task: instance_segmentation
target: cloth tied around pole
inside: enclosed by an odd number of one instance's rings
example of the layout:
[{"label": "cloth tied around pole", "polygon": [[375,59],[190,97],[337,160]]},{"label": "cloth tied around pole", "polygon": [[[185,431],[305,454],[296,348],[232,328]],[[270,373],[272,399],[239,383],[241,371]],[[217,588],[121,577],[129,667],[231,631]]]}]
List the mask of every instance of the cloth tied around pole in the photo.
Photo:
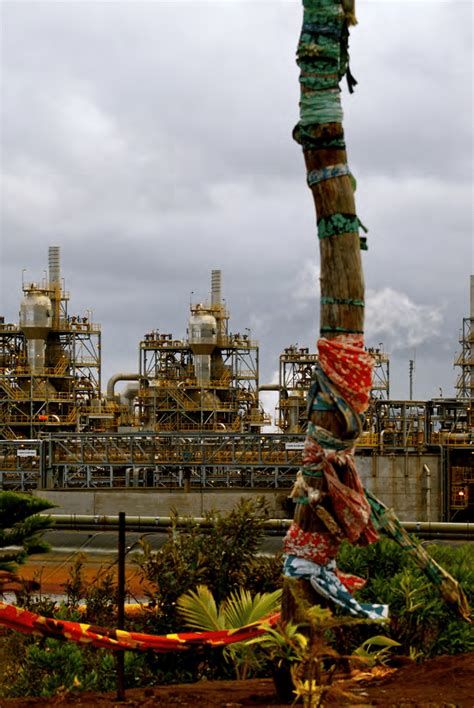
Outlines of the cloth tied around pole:
[{"label": "cloth tied around pole", "polygon": [[322,565],[291,555],[286,555],[284,562],[284,574],[288,577],[308,579],[312,587],[320,596],[345,610],[349,615],[372,620],[388,620],[388,605],[369,603],[360,603],[352,596],[351,591],[361,588],[365,583],[362,579],[343,573],[337,569],[335,560],[331,560]]},{"label": "cloth tied around pole", "polygon": [[[315,591],[323,597],[341,606],[350,614],[371,619],[387,617],[387,607],[371,605],[364,607],[355,601],[341,579],[335,561],[342,540],[347,539],[350,543],[364,545],[374,542],[379,538],[371,518],[371,508],[356,470],[354,459],[354,446],[362,428],[362,412],[367,408],[371,386],[373,357],[364,350],[362,337],[358,335],[340,335],[331,340],[321,338],[318,343],[319,361],[313,373],[313,381],[308,394],[308,419],[314,411],[334,412],[345,425],[339,437],[310,420],[308,424],[302,463],[292,494],[297,503],[308,503],[323,525],[318,531],[304,530],[293,520],[284,541],[284,575],[307,578]],[[320,489],[313,489],[308,481],[316,476],[321,479]],[[365,581],[352,575],[352,590],[362,586]]]}]

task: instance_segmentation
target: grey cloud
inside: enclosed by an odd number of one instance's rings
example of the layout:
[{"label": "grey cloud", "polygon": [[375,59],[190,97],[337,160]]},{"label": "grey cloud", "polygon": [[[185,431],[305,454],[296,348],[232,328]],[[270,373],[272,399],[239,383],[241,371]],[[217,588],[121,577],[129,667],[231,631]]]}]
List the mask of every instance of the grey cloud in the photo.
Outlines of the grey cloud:
[{"label": "grey cloud", "polygon": [[[298,73],[294,57],[301,19],[300,3],[5,3],[2,60],[2,308],[11,319],[18,313],[22,267],[41,277],[48,243],[62,245],[63,267],[74,310],[91,308],[103,327],[105,378],[116,370],[136,368],[139,338],[154,326],[181,336],[185,333],[190,291],[207,296],[211,268],[221,268],[234,331],[249,326],[261,345],[262,380],[272,377],[281,350],[290,343],[314,347],[318,324],[317,243],[313,202],[306,185],[301,150],[291,139],[291,130],[297,119]],[[472,117],[469,83],[472,32],[469,28],[470,9],[464,3],[362,3],[358,4],[359,24],[351,34],[352,68],[359,81],[355,95],[343,97],[349,162],[358,180],[357,202],[360,217],[369,228],[369,252],[363,256],[367,288],[381,293],[388,287],[410,301],[418,313],[441,312],[443,318],[418,346],[418,355],[427,358],[419,390],[430,396],[438,381],[449,392],[458,325],[467,313],[472,227],[470,204]],[[411,347],[394,350],[393,370],[403,372]],[[431,353],[440,351],[444,369]]]}]

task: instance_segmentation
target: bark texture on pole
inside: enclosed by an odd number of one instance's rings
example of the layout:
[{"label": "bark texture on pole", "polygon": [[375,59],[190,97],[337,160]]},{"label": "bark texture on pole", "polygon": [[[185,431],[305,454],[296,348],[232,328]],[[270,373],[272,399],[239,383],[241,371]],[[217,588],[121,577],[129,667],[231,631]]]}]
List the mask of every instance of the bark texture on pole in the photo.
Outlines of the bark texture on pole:
[{"label": "bark texture on pole", "polygon": [[[362,345],[364,318],[364,283],[361,260],[361,247],[365,249],[365,238],[360,238],[354,198],[354,180],[348,168],[343,129],[339,81],[347,74],[350,91],[355,83],[348,67],[348,27],[356,22],[352,0],[303,0],[303,24],[297,51],[297,62],[300,68],[300,120],[294,131],[294,138],[302,146],[307,173],[307,181],[313,196],[316,214],[320,256],[320,282],[321,290],[320,335],[325,340],[341,342],[357,337],[357,346]],[[285,542],[285,553],[324,566],[334,558],[345,534],[338,523],[325,472],[327,448],[332,444],[336,450],[350,454],[360,428],[360,419],[355,410],[345,412],[346,405],[335,403],[340,394],[333,387],[329,393],[323,393],[316,374],[312,401],[309,396],[309,423],[302,468],[293,492],[296,504],[292,528]],[[297,611],[287,582],[283,600],[283,618],[295,619]],[[332,473],[345,479],[345,456],[339,453],[331,463]],[[308,599],[321,603],[321,596],[315,596],[307,580],[299,580],[300,589]],[[353,464],[349,463],[352,473],[356,474]],[[347,438],[346,451],[343,443]],[[325,380],[325,373],[319,375]]]},{"label": "bark texture on pole", "polygon": [[[312,192],[320,236],[320,225],[334,215],[353,215],[353,219],[346,219],[348,225],[357,224],[353,182],[348,169],[342,122],[330,119],[342,117],[339,82],[348,70],[348,26],[355,23],[353,2],[346,2],[346,11],[339,0],[304,0],[303,26],[297,52],[297,62],[300,67],[301,103],[301,120],[294,132],[294,137],[302,146],[309,184]],[[331,340],[343,333],[363,333],[364,317],[364,283],[361,260],[361,244],[358,229],[341,233],[335,228],[333,234],[319,239],[320,261],[320,325],[321,335]],[[339,437],[344,433],[345,425],[336,411],[315,411],[310,414],[311,421]],[[310,505],[297,504],[294,518],[304,530],[326,529]],[[308,477],[305,482],[312,488],[324,487],[324,480]],[[330,109],[325,108],[329,97]]]},{"label": "bark texture on pole", "polygon": [[348,169],[343,130],[339,82],[345,74],[351,91],[355,81],[348,70],[348,26],[355,23],[354,0],[303,0],[303,24],[297,51],[297,62],[300,68],[300,120],[294,131],[294,138],[302,146],[307,172],[307,181],[313,193],[320,249],[321,287],[320,336],[318,343],[318,359],[308,397],[308,425],[303,459],[292,494],[296,506],[293,520],[284,542],[284,574],[292,579],[285,582],[282,604],[282,620],[299,620],[299,609],[291,588],[296,579],[299,593],[314,603],[322,604],[322,597],[342,606],[347,613],[373,619],[383,617],[388,608],[378,605],[360,605],[350,593],[365,583],[358,578],[340,575],[334,561],[342,540],[363,545],[378,540],[377,529],[387,535],[408,551],[429,579],[438,587],[446,602],[455,606],[464,619],[471,622],[469,605],[459,583],[430,558],[422,548],[406,534],[394,514],[362,486],[354,465],[355,442],[361,430],[361,413],[367,408],[371,386],[372,356],[364,351],[364,284],[360,251],[367,248],[365,236],[360,237],[354,199],[354,180]]}]

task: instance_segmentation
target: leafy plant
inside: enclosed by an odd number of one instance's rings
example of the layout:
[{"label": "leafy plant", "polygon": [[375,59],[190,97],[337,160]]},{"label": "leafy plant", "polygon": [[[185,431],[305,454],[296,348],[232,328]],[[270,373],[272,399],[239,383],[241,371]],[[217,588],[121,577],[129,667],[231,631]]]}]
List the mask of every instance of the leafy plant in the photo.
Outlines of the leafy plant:
[{"label": "leafy plant", "polygon": [[400,646],[400,643],[383,635],[376,635],[364,641],[353,653],[353,655],[361,659],[370,667],[372,667],[379,664],[386,665],[391,657],[391,652],[394,647]]},{"label": "leafy plant", "polygon": [[50,516],[40,516],[40,512],[44,511],[54,506],[49,501],[26,494],[8,491],[0,491],[0,548],[5,549],[9,547],[19,547],[0,551],[0,570],[13,571],[17,564],[23,563],[28,555],[48,551],[50,546],[42,539],[44,532],[52,527],[52,520]]},{"label": "leafy plant", "polygon": [[349,657],[341,654],[334,648],[334,632],[358,625],[374,624],[372,621],[339,615],[318,605],[312,605],[303,591],[301,584],[294,580],[287,580],[287,588],[297,621],[280,621],[275,628],[268,627],[265,634],[249,641],[249,645],[257,646],[269,657],[276,689],[281,700],[287,701],[296,695],[306,706],[319,706],[325,697],[330,701],[337,700],[342,697],[353,699],[350,694],[342,695],[339,689],[331,684],[333,675],[339,665],[350,658],[361,660],[358,656]]},{"label": "leafy plant", "polygon": [[[249,591],[243,588],[233,592],[218,606],[210,590],[205,586],[199,586],[195,591],[190,591],[179,598],[177,602],[178,610],[188,626],[195,629],[206,631],[229,629],[236,629],[260,620],[279,609],[281,598],[281,589],[272,593],[258,594],[252,597]],[[249,642],[240,642],[227,646],[223,651],[223,657],[234,666],[237,679],[246,679],[250,672],[258,670],[261,666]]]},{"label": "leafy plant", "polygon": [[176,611],[176,604],[178,597],[199,585],[207,585],[218,604],[232,592],[247,585],[250,578],[255,577],[259,561],[256,556],[264,531],[263,523],[267,515],[266,502],[262,499],[243,500],[226,515],[213,511],[206,516],[207,528],[204,532],[191,518],[183,529],[178,526],[179,516],[174,512],[166,544],[158,551],[153,551],[143,539],[141,545],[142,554],[135,557],[144,581],[149,584],[148,595],[159,607],[160,631],[174,631],[179,620]]},{"label": "leafy plant", "polygon": [[[338,560],[339,567],[347,572],[359,574],[368,579],[365,587],[356,594],[362,602],[379,602],[390,605],[390,622],[385,629],[387,636],[400,643],[399,653],[419,659],[442,654],[452,654],[474,650],[474,637],[471,626],[461,619],[446,605],[435,587],[431,585],[407,553],[403,552],[392,540],[382,538],[377,544],[363,548],[343,544]],[[472,606],[474,599],[474,548],[467,544],[459,547],[430,545],[429,553],[439,563],[459,582]],[[355,627],[346,634],[353,650],[366,639],[367,629]]]}]

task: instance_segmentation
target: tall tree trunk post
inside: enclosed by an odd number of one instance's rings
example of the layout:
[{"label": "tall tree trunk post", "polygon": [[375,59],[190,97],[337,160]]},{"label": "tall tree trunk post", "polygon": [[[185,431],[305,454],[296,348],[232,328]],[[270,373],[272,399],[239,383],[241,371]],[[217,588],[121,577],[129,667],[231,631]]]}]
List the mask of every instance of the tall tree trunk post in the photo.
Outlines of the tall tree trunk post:
[{"label": "tall tree trunk post", "polygon": [[[294,131],[294,139],[302,145],[307,174],[307,182],[312,192],[317,218],[320,255],[320,284],[321,290],[320,333],[327,341],[345,335],[362,335],[364,319],[364,283],[360,252],[365,246],[365,239],[360,238],[354,198],[354,181],[349,171],[343,132],[339,81],[347,73],[350,91],[355,82],[348,69],[348,26],[356,23],[352,2],[335,0],[303,0],[304,12],[302,29],[297,52],[297,62],[300,68],[300,120]],[[331,536],[328,527],[321,519],[321,510],[331,511],[331,503],[324,495],[326,490],[324,477],[313,476],[302,467],[302,484],[316,493],[321,492],[318,514],[305,496],[304,503],[296,503],[294,522],[302,531]],[[338,410],[309,410],[309,422],[342,439],[346,431],[346,423]],[[297,609],[286,583],[283,601],[283,619],[297,619]],[[314,602],[322,603],[321,597],[316,595],[306,579],[298,582],[305,596]],[[335,548],[341,540],[337,532],[331,540]]]},{"label": "tall tree trunk post", "polygon": [[[349,70],[348,57],[349,26],[355,24],[354,0],[303,0],[303,25],[297,52],[297,62],[300,68],[300,120],[294,131],[294,139],[302,145],[307,172],[307,182],[312,191],[316,211],[321,265],[321,299],[319,356],[308,398],[308,426],[302,465],[292,493],[296,505],[293,522],[284,541],[285,575],[296,578],[301,593],[314,604],[323,604],[321,593],[335,600],[334,587],[339,585],[338,601],[352,614],[374,618],[381,616],[382,607],[377,605],[362,607],[343,589],[348,579],[341,583],[333,562],[343,538],[362,545],[377,541],[377,528],[408,551],[448,604],[453,605],[466,621],[471,622],[471,613],[465,594],[458,582],[436,563],[417,542],[409,537],[394,514],[372,494],[364,490],[356,472],[353,458],[355,442],[361,430],[361,414],[368,405],[371,383],[372,356],[363,349],[364,287],[360,250],[366,250],[366,238],[358,236],[360,223],[355,210],[354,181],[348,167],[342,123],[339,81],[346,75],[351,93],[355,82]],[[286,580],[282,603],[282,619],[299,621],[298,604],[292,592],[292,580]],[[352,577],[352,589],[360,579]],[[329,573],[329,583],[321,578]]]}]

